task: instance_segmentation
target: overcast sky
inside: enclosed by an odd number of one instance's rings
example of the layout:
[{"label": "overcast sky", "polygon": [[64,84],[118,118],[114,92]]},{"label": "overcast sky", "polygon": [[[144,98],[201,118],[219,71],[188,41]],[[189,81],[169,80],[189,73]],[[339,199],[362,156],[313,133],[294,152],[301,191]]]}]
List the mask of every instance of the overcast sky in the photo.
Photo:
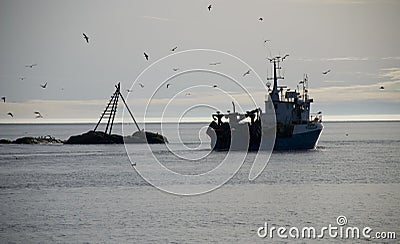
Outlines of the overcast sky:
[{"label": "overcast sky", "polygon": [[[266,56],[290,54],[282,65],[285,79],[280,83],[294,89],[305,72],[309,76],[311,96],[315,98],[312,111],[322,111],[327,118],[342,116],[354,118],[400,118],[400,34],[398,27],[400,20],[400,0],[272,0],[249,1],[215,0],[190,1],[186,0],[108,1],[0,0],[0,96],[6,96],[6,103],[0,103],[0,122],[12,122],[34,120],[34,111],[40,111],[44,117],[42,122],[65,121],[96,121],[114,90],[114,85],[120,81],[123,93],[138,119],[142,121],[149,98],[154,94],[147,116],[152,119],[160,117],[166,104],[170,103],[164,115],[170,119],[179,118],[191,106],[205,104],[202,108],[190,110],[185,116],[206,117],[217,108],[224,111],[231,108],[231,101],[235,100],[244,111],[263,104],[266,78],[271,69]],[[245,94],[246,89],[254,96],[255,104]],[[193,49],[209,49],[217,51],[186,51]],[[89,44],[84,40],[83,33],[89,35]],[[249,75],[243,76],[248,69],[253,69]],[[144,58],[143,51],[149,55],[148,61]],[[13,112],[14,118],[8,117],[7,112]],[[43,90],[39,85],[47,83],[47,87]],[[167,79],[173,75],[177,76],[162,84]],[[139,77],[142,72],[155,62],[152,66]],[[331,73],[322,75],[329,68]],[[221,61],[219,65],[208,64]],[[31,68],[25,65],[38,64]],[[206,8],[211,4],[211,12]],[[175,52],[170,51],[177,45]],[[166,83],[172,84],[166,89]]]}]

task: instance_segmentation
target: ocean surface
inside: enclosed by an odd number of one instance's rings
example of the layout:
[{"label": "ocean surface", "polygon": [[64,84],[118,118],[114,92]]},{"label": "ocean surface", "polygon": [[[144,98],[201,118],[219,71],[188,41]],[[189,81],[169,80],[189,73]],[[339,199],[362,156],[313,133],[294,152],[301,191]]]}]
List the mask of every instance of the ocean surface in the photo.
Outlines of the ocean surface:
[{"label": "ocean surface", "polygon": [[[195,196],[179,196],[161,191],[144,180],[135,170],[123,145],[0,145],[0,243],[266,243],[270,242],[283,243],[289,242],[306,243],[317,241],[312,239],[280,238],[275,231],[273,237],[260,238],[257,234],[259,227],[266,225],[286,228],[311,226],[319,229],[330,224],[336,226],[338,216],[345,216],[348,220],[346,226],[363,228],[370,227],[372,237],[377,232],[396,232],[396,240],[369,239],[364,237],[357,239],[332,238],[326,233],[322,242],[381,242],[398,243],[400,238],[400,122],[326,122],[316,150],[273,153],[265,170],[254,182],[247,179],[254,154],[250,154],[237,174],[221,187],[211,192]],[[163,132],[168,138],[172,147],[183,157],[192,158],[197,155],[207,154],[206,160],[172,160],[166,146],[157,145],[152,147],[152,153],[169,169],[186,174],[207,172],[217,166],[226,155],[222,153],[209,153],[209,141],[204,132],[205,123],[190,123],[180,125],[178,133],[176,124],[163,124]],[[24,136],[37,136],[50,135],[62,139],[91,130],[94,124],[0,124],[0,138],[14,139]],[[146,164],[151,157],[145,145],[130,145],[129,157],[138,164]],[[160,132],[160,124],[148,124],[145,129]],[[115,125],[115,133],[121,133],[121,125]],[[133,125],[124,129],[133,132]]]}]

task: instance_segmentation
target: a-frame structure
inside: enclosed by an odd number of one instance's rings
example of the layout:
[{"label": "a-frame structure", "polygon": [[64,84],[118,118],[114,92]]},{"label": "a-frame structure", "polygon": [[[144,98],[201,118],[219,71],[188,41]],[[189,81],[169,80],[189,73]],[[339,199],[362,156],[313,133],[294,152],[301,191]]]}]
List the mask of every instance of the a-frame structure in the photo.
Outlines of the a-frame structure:
[{"label": "a-frame structure", "polygon": [[99,120],[94,129],[95,132],[98,128],[103,119],[108,121],[105,128],[104,133],[107,134],[111,135],[112,130],[115,117],[115,116],[117,112],[118,101],[120,97],[132,118],[139,132],[140,128],[137,123],[125,100],[120,91],[120,83],[118,83],[115,87],[117,88],[111,97],[106,107]]}]

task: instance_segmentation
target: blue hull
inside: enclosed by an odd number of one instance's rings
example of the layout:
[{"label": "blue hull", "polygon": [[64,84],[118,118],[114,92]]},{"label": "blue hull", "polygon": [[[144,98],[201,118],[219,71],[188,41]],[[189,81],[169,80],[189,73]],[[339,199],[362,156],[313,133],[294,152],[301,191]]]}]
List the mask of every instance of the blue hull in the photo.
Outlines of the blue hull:
[{"label": "blue hull", "polygon": [[274,150],[302,150],[313,149],[315,148],[322,130],[323,129],[319,130],[314,130],[306,133],[296,134],[291,137],[283,138],[276,138],[274,148]]}]

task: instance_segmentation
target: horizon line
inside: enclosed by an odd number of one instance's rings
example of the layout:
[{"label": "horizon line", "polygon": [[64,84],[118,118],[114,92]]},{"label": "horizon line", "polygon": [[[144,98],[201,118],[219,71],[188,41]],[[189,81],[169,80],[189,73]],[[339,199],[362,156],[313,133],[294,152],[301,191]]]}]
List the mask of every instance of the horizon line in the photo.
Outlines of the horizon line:
[{"label": "horizon line", "polygon": [[[388,122],[392,121],[393,122],[400,121],[400,114],[376,114],[372,115],[363,114],[361,115],[339,115],[323,116],[322,121],[325,122]],[[87,118],[83,119],[49,119],[45,118],[43,119],[0,119],[0,124],[96,124],[98,121],[98,119]],[[150,118],[144,121],[138,121],[137,120],[138,124],[163,123],[208,123],[212,121],[212,117],[194,117],[190,118],[185,118],[180,120],[177,118],[165,118],[163,121],[158,118]],[[134,124],[134,122],[129,118],[124,119],[120,118],[116,118],[114,122],[116,124]],[[106,122],[102,122],[101,124],[106,124]]]}]

